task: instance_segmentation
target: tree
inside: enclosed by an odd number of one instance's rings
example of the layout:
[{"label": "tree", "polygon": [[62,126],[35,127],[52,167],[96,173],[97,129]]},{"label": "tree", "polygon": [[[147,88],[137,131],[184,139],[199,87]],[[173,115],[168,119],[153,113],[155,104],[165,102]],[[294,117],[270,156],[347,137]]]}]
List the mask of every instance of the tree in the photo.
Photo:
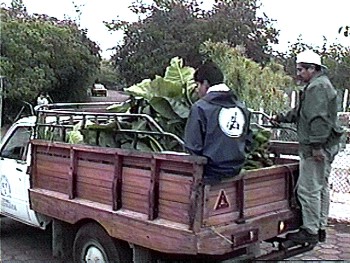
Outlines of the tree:
[{"label": "tree", "polygon": [[0,74],[5,77],[5,113],[9,119],[14,117],[22,100],[29,102],[34,102],[40,91],[49,92],[54,101],[82,101],[86,93],[86,88],[96,74],[100,62],[99,48],[95,43],[88,39],[84,30],[80,30],[76,24],[69,20],[60,21],[54,18],[39,14],[29,15],[26,11],[20,0],[12,3],[13,8],[1,8],[0,12],[1,18],[1,56],[0,60],[1,70]]},{"label": "tree", "polygon": [[100,64],[100,69],[97,75],[96,79],[98,79],[100,83],[104,84],[108,89],[118,89],[123,88],[119,86],[124,84],[121,80],[120,75],[117,69],[116,68],[114,61],[110,60],[107,60],[103,59]]},{"label": "tree", "polygon": [[349,37],[350,35],[350,26],[348,25],[344,26],[343,28],[343,26],[339,28],[338,32],[339,34],[343,34],[345,37]]},{"label": "tree", "polygon": [[141,0],[131,5],[131,10],[140,16],[139,21],[131,23],[117,20],[105,24],[111,30],[125,30],[124,42],[116,47],[116,52],[113,58],[118,66],[122,77],[126,80],[128,86],[143,79],[163,74],[163,70],[169,62],[169,57],[181,57],[190,66],[196,67],[202,60],[199,50],[200,44],[209,39],[216,42],[226,41],[230,46],[243,45],[249,57],[258,62],[264,62],[268,61],[269,43],[276,43],[277,32],[271,25],[271,21],[266,17],[260,18],[255,16],[258,8],[257,0],[217,0],[212,9],[208,11],[201,9],[197,0],[154,0],[149,6]]},{"label": "tree", "polygon": [[265,112],[270,113],[283,110],[287,105],[284,95],[286,90],[293,87],[292,79],[284,70],[283,66],[273,61],[269,62],[264,66],[249,59],[245,56],[239,48],[233,48],[225,43],[215,43],[208,41],[201,46],[201,51],[206,57],[219,65],[225,76],[225,81],[238,97],[247,104],[247,106],[255,110],[263,108]]}]

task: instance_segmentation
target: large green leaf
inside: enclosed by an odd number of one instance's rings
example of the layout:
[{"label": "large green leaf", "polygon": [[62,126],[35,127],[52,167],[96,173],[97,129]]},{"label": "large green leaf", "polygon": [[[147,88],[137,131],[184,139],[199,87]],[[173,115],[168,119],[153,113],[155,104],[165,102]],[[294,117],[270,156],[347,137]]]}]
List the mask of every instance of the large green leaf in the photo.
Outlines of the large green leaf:
[{"label": "large green leaf", "polygon": [[153,107],[155,111],[163,117],[169,119],[169,120],[176,119],[180,118],[173,109],[171,105],[167,99],[162,97],[155,97],[150,100],[150,103],[152,107]]},{"label": "large green leaf", "polygon": [[188,117],[190,109],[189,107],[180,101],[175,99],[162,97],[154,97],[150,102],[151,105],[161,116],[166,118],[170,120],[170,121],[174,121],[180,118],[183,119],[189,118]]},{"label": "large green leaf", "polygon": [[165,98],[170,104],[174,112],[176,112],[177,115],[183,119],[187,119],[190,111],[190,107],[178,100],[173,99],[169,98]]},{"label": "large green leaf", "polygon": [[173,57],[170,62],[170,66],[167,67],[164,78],[167,80],[172,81],[176,83],[179,83],[183,88],[183,86],[188,84],[193,78],[193,76],[195,69],[191,67],[184,67],[183,64],[183,59],[182,59],[178,57]]},{"label": "large green leaf", "polygon": [[153,95],[161,97],[178,98],[182,96],[182,85],[178,82],[168,80],[159,76],[156,76],[156,77],[151,83],[152,90],[150,91]]},{"label": "large green leaf", "polygon": [[182,96],[182,86],[180,82],[171,81],[157,75],[156,78],[152,80],[148,79],[144,80],[137,84],[125,89],[125,91],[137,97],[137,96],[142,97],[149,101],[153,96],[165,97],[169,97],[174,98]]},{"label": "large green leaf", "polygon": [[148,100],[151,99],[152,96],[150,92],[151,92],[151,79],[146,79],[141,82],[130,87],[125,89],[125,91],[137,97],[140,96]]}]

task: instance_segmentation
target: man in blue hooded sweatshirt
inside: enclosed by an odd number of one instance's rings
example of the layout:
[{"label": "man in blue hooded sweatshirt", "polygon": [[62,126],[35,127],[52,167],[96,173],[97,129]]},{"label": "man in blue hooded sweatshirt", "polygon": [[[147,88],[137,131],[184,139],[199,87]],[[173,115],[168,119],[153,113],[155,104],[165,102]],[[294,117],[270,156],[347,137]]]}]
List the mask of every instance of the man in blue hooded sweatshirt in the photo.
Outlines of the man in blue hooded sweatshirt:
[{"label": "man in blue hooded sweatshirt", "polygon": [[205,182],[211,184],[219,181],[223,178],[232,177],[239,174],[244,164],[248,148],[249,148],[252,141],[252,136],[249,128],[250,118],[250,112],[246,109],[245,105],[238,101],[235,95],[224,83],[224,77],[222,72],[214,62],[209,62],[200,66],[194,73],[194,79],[197,84],[197,91],[200,98],[191,108],[190,114],[185,129],[185,148],[192,154],[207,157],[208,161],[204,171]]}]

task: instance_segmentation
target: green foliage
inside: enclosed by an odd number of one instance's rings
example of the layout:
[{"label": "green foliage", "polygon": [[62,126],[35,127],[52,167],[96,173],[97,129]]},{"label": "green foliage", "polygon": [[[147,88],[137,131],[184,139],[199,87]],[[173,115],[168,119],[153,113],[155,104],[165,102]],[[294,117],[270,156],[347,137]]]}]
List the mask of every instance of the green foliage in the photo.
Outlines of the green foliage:
[{"label": "green foliage", "polygon": [[245,162],[244,167],[245,170],[259,169],[259,168],[272,166],[273,164],[272,160],[270,159],[269,144],[271,136],[271,132],[267,130],[259,129],[253,131],[253,140],[252,149]]},{"label": "green foliage", "polygon": [[0,12],[1,18],[1,55],[0,60],[1,70],[0,74],[5,77],[5,114],[12,117],[17,114],[18,109],[10,108],[22,100],[34,103],[40,91],[47,91],[55,102],[62,101],[79,101],[83,100],[86,93],[86,86],[90,83],[98,68],[100,58],[98,54],[99,50],[96,44],[86,37],[85,31],[79,30],[76,24],[71,21],[60,21],[54,18],[39,14],[31,15],[25,12],[25,8],[18,3],[18,8],[1,8]]},{"label": "green foliage", "polygon": [[154,117],[167,132],[170,132],[182,137],[184,129],[191,105],[191,100],[195,85],[193,78],[194,69],[183,65],[183,60],[177,57],[170,60],[170,66],[167,67],[164,76],[165,77],[157,76],[152,80],[150,79],[146,79],[137,84],[125,89],[126,92],[141,100],[147,101],[145,105],[137,112],[147,113]]},{"label": "green foliage", "polygon": [[121,76],[125,79],[128,85],[132,85],[155,75],[163,75],[162,69],[167,65],[169,57],[182,57],[189,66],[196,67],[201,63],[202,58],[199,52],[199,45],[209,39],[217,42],[226,41],[232,46],[242,45],[246,48],[246,52],[254,61],[263,62],[268,61],[269,43],[276,43],[277,31],[273,28],[270,20],[266,17],[260,18],[255,16],[258,8],[257,0],[216,0],[212,10],[203,10],[197,0],[186,0],[178,1],[162,0],[152,1],[148,4],[141,0],[133,3],[130,9],[140,17],[140,21],[131,23],[125,21],[117,20],[105,24],[111,30],[124,30],[125,35],[122,44],[116,45],[116,53],[113,58],[120,71]]},{"label": "green foliage", "polygon": [[[134,113],[148,114],[156,120],[164,130],[182,137],[186,121],[188,116],[191,103],[190,98],[195,86],[193,82],[193,77],[194,69],[190,67],[184,67],[182,59],[176,57],[171,60],[165,72],[164,77],[157,76],[153,79],[146,79],[136,84],[124,89],[126,93],[131,94],[131,99],[124,103],[110,106],[106,109],[110,112],[125,113],[129,112]],[[84,142],[91,145],[96,145],[108,147],[131,148],[146,151],[182,150],[182,146],[169,137],[146,133],[136,136],[132,131],[142,131],[153,132],[152,128],[147,120],[131,117],[125,117],[118,120],[118,124],[113,121],[105,123],[90,123],[81,131],[84,137]],[[124,132],[119,132],[122,128]]]},{"label": "green foliage", "polygon": [[122,85],[124,84],[121,80],[120,74],[116,68],[115,63],[112,61],[103,59],[100,64],[100,68],[97,74],[95,79],[98,79],[98,82],[101,83],[107,87],[107,89],[119,89],[121,84]]},{"label": "green foliage", "polygon": [[267,63],[265,67],[264,67],[241,54],[240,47],[233,48],[226,43],[215,43],[211,41],[206,41],[201,47],[201,52],[208,58],[212,60],[220,66],[226,77],[226,83],[238,96],[241,100],[245,102],[248,107],[257,110],[263,108],[265,112],[279,111],[285,108],[286,104],[284,96],[284,90],[292,85],[292,78],[288,76],[281,65],[274,62]]},{"label": "green foliage", "polygon": [[[171,61],[166,70],[164,77],[157,76],[153,80],[147,79],[124,90],[138,99],[135,100],[142,103],[128,102],[122,106],[116,105],[109,108],[110,111],[117,112],[125,112],[127,106],[129,112],[135,105],[137,108],[136,113],[145,113],[149,114],[163,127],[166,132],[171,132],[182,139],[191,104],[191,98],[194,99],[193,94],[194,88],[193,77],[194,69],[190,67],[184,67],[182,59],[175,57]],[[252,151],[248,156],[244,169],[248,170],[274,165],[269,157],[268,145],[271,135],[269,131],[259,129],[254,131],[253,136],[254,141],[252,147]],[[182,149],[178,143],[173,140],[167,140],[163,138],[156,140],[153,136],[142,137],[143,150],[154,151],[159,151],[163,150],[170,151],[181,151]],[[226,71],[229,68],[242,67],[242,65],[249,65],[248,70],[252,71],[252,68],[260,68],[256,63],[249,60],[237,53],[235,49],[228,49],[233,53],[235,58],[239,59],[237,64],[231,64],[233,60],[228,60],[228,64],[224,64]],[[139,121],[125,124],[137,129],[144,129],[145,123]],[[123,143],[119,143],[121,147],[131,147],[133,138],[126,139],[124,134]],[[227,58],[230,54],[225,48],[225,52],[222,57]],[[280,68],[276,66],[273,72],[279,72]],[[270,77],[271,82],[278,78]],[[219,58],[213,54],[212,58]],[[216,50],[216,46],[213,46],[213,50]],[[205,43],[209,46],[211,43]],[[112,137],[116,138],[114,134]]]},{"label": "green foliage", "polygon": [[77,144],[82,143],[84,138],[83,137],[82,133],[79,130],[80,126],[81,128],[81,123],[77,123],[79,124],[74,125],[72,130],[67,132],[67,142],[71,144]]}]

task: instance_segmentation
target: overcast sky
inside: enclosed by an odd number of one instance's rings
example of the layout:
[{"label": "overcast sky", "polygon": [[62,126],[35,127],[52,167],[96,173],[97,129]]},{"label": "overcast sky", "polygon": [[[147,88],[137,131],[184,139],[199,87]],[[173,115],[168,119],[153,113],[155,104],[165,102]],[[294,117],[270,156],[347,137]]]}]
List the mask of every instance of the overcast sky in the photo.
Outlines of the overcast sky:
[{"label": "overcast sky", "polygon": [[[285,51],[290,43],[295,43],[300,34],[305,43],[320,47],[323,43],[323,37],[326,37],[330,43],[340,43],[346,46],[350,46],[350,39],[338,34],[339,27],[345,25],[350,25],[350,0],[334,0],[330,1],[312,0],[260,0],[262,4],[261,12],[265,12],[268,17],[277,20],[275,23],[275,28],[280,30],[279,40],[280,44],[274,48],[281,51]],[[81,7],[82,13],[80,20],[81,27],[88,29],[88,37],[100,45],[103,52],[103,57],[108,58],[111,53],[106,50],[112,47],[122,38],[122,32],[109,33],[101,21],[110,21],[118,18],[129,21],[134,21],[138,18],[127,7],[134,1],[130,0],[23,0],[28,12],[44,14],[62,19],[66,16],[73,18],[77,18],[73,3]],[[213,0],[203,0],[205,6],[210,6]],[[0,0],[3,3],[9,5],[12,0]]]}]

